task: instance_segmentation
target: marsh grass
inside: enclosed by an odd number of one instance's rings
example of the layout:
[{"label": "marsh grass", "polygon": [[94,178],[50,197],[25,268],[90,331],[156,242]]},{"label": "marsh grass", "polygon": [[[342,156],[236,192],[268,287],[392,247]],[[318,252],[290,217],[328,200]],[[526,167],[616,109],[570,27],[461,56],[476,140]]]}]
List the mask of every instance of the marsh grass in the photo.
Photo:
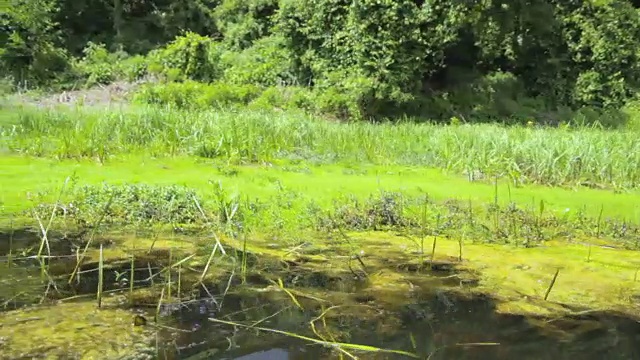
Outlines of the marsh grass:
[{"label": "marsh grass", "polygon": [[37,156],[64,158],[92,158],[104,161],[123,154],[142,153],[158,156],[191,155],[209,158],[223,158],[230,164],[242,162],[271,162],[281,159],[309,161],[315,163],[355,162],[381,164],[402,164],[435,167],[457,172],[477,173],[481,177],[508,177],[518,186],[525,183],[558,184],[580,184],[595,187],[634,188],[640,184],[640,145],[635,131],[627,130],[606,131],[598,128],[580,127],[545,128],[511,127],[496,125],[454,125],[448,126],[405,122],[400,124],[336,123],[288,112],[280,113],[245,110],[199,111],[184,111],[168,108],[146,107],[115,110],[92,110],[82,109],[47,111],[27,108],[16,112],[14,124],[2,126],[10,151]]}]

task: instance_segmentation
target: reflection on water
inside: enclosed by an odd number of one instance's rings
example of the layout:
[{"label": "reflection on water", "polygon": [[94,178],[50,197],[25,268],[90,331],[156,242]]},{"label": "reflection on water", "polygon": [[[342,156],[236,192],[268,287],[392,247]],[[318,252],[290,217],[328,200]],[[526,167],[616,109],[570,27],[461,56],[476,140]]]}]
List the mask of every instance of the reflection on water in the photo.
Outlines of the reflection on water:
[{"label": "reflection on water", "polygon": [[[262,351],[260,351],[234,358],[234,360],[289,360],[289,354],[287,350],[281,349],[273,349]],[[228,360],[232,360],[229,357]]]}]

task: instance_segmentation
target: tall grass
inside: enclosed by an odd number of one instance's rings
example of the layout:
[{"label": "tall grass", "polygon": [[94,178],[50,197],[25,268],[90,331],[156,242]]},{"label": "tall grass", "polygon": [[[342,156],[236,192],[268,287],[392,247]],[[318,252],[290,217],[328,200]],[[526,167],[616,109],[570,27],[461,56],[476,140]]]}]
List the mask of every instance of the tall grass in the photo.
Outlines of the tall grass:
[{"label": "tall grass", "polygon": [[442,125],[407,123],[395,124],[341,123],[319,120],[295,113],[260,112],[247,110],[208,112],[183,111],[153,107],[125,110],[20,110],[11,126],[5,125],[2,130],[10,151],[38,156],[69,158],[91,157],[106,161],[113,155],[142,152],[156,156],[191,155],[235,161],[261,162],[277,159],[305,160],[319,163],[350,162],[416,165],[441,168],[457,172],[478,173],[485,176],[504,175],[514,180],[557,185],[573,182],[587,182],[625,187],[637,187],[640,181],[640,140],[636,132],[631,130],[607,131],[595,128],[569,128],[506,127],[498,125]]}]

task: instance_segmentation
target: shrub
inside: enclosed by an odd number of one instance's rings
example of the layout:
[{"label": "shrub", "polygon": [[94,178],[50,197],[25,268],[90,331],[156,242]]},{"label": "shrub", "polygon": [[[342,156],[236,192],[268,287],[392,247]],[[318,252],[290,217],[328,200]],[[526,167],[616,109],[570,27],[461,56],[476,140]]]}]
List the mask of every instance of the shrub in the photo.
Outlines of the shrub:
[{"label": "shrub", "polygon": [[366,76],[356,69],[351,69],[347,70],[339,70],[328,73],[321,79],[318,82],[314,90],[314,98],[315,108],[317,112],[333,116],[343,120],[351,118],[358,119],[362,119],[376,115],[375,105],[377,100],[374,95],[376,82],[373,79]]},{"label": "shrub", "polygon": [[257,86],[248,84],[244,85],[238,85],[222,83],[215,83],[206,86],[203,88],[203,92],[197,97],[196,102],[200,108],[211,107],[225,107],[237,105],[246,105],[259,96],[262,90]]},{"label": "shrub", "polygon": [[175,81],[194,80],[206,82],[210,82],[219,78],[222,72],[219,65],[222,48],[220,44],[207,37],[202,36],[192,32],[187,32],[182,36],[178,37],[164,48],[151,52],[149,55],[150,62],[149,67],[149,71],[162,76],[169,81]]},{"label": "shrub", "polygon": [[172,82],[161,84],[153,84],[142,87],[134,96],[134,101],[150,104],[157,104],[174,106],[180,108],[193,108],[226,107],[237,105],[246,105],[259,96],[261,91],[258,87],[251,85],[235,85],[222,83],[206,84],[188,80],[183,82]]},{"label": "shrub", "polygon": [[302,87],[286,86],[288,87],[270,87],[266,89],[256,98],[249,104],[251,108],[258,109],[268,110],[275,109],[298,109],[311,112],[315,111],[314,95],[310,89]]},{"label": "shrub", "polygon": [[214,15],[217,27],[222,34],[225,45],[234,50],[241,50],[250,47],[254,41],[270,35],[273,24],[272,15],[274,15],[278,7],[278,0],[221,0],[219,4],[214,11]]},{"label": "shrub", "polygon": [[125,79],[132,82],[138,80],[145,78],[148,73],[148,62],[145,56],[137,55],[123,60],[121,66],[123,75]]},{"label": "shrub", "polygon": [[266,87],[284,85],[294,85],[298,83],[298,79],[295,74],[294,65],[294,56],[287,48],[284,40],[279,37],[266,37],[257,41],[250,47],[240,52],[235,52],[229,51],[224,53],[221,60],[225,69],[223,81],[235,84],[253,84]]},{"label": "shrub", "polygon": [[0,14],[0,72],[5,76],[11,76],[15,82],[21,86],[40,86],[59,82],[64,79],[70,68],[70,57],[65,49],[59,47],[59,33],[56,29],[57,24],[53,21],[56,5],[54,0],[33,0],[31,1],[12,1]]},{"label": "shrub", "polygon": [[119,66],[120,62],[127,56],[123,53],[110,53],[106,48],[104,44],[98,44],[89,42],[83,51],[84,57],[74,65],[80,76],[86,79],[86,86],[92,86],[98,84],[108,84],[114,81],[122,75]]}]

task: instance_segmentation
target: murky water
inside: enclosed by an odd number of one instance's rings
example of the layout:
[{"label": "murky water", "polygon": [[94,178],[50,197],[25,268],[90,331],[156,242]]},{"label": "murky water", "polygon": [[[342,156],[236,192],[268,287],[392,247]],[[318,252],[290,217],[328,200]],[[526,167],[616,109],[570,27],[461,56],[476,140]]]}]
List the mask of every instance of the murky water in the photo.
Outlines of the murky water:
[{"label": "murky water", "polygon": [[[619,314],[603,312],[584,312],[580,315],[556,319],[497,314],[495,300],[487,296],[470,296],[468,291],[473,283],[463,285],[451,269],[427,271],[386,264],[386,274],[374,281],[360,279],[351,272],[341,274],[325,272],[322,267],[308,268],[301,266],[281,269],[274,265],[261,264],[261,272],[250,274],[247,285],[232,286],[229,293],[222,295],[223,284],[213,291],[200,293],[199,299],[172,303],[168,299],[161,307],[155,350],[160,360],[272,360],[335,359],[356,356],[360,359],[411,359],[406,355],[381,350],[393,350],[411,353],[420,359],[438,360],[445,359],[640,359],[640,321]],[[0,268],[6,279],[1,285],[0,298],[7,310],[37,301],[45,288],[39,268],[31,259]],[[60,282],[58,297],[79,294],[92,294],[97,285],[96,272],[89,272],[89,266],[81,281],[67,286]],[[135,265],[136,286],[147,287],[153,282],[145,280],[162,268],[142,257]],[[108,268],[104,273],[105,290],[120,289],[118,274],[126,272],[131,265],[125,261]],[[64,275],[75,259],[49,262],[49,272],[53,277],[57,271]],[[263,273],[276,274],[283,280],[285,288],[296,293],[289,293],[271,285]],[[363,351],[354,345],[374,347],[382,351]],[[166,280],[159,275],[154,281],[161,283]],[[149,319],[149,329],[156,327]],[[337,346],[334,342],[350,344]]]},{"label": "murky water", "polygon": [[[595,312],[569,318],[551,320],[496,314],[492,300],[488,298],[462,299],[449,294],[445,303],[440,296],[422,297],[417,295],[404,305],[387,308],[374,304],[362,305],[369,310],[326,317],[326,327],[316,320],[317,331],[327,339],[333,334],[339,341],[415,353],[422,359],[640,359],[640,322],[612,314]],[[340,354],[336,349],[283,335],[212,322],[211,317],[248,325],[259,323],[255,326],[289,332],[318,339],[309,325],[321,311],[305,311],[289,306],[286,302],[268,303],[260,296],[252,298],[230,297],[223,313],[214,309],[193,311],[185,309],[180,313],[174,313],[176,326],[183,329],[192,328],[190,333],[165,333],[164,351],[161,357],[165,359],[234,359],[238,360],[299,359],[338,359]],[[411,359],[405,355],[344,350],[361,359]]]},{"label": "murky water", "polygon": [[237,360],[289,360],[290,356],[288,350],[284,349],[275,348],[275,349],[264,350],[241,356],[234,358]]}]

